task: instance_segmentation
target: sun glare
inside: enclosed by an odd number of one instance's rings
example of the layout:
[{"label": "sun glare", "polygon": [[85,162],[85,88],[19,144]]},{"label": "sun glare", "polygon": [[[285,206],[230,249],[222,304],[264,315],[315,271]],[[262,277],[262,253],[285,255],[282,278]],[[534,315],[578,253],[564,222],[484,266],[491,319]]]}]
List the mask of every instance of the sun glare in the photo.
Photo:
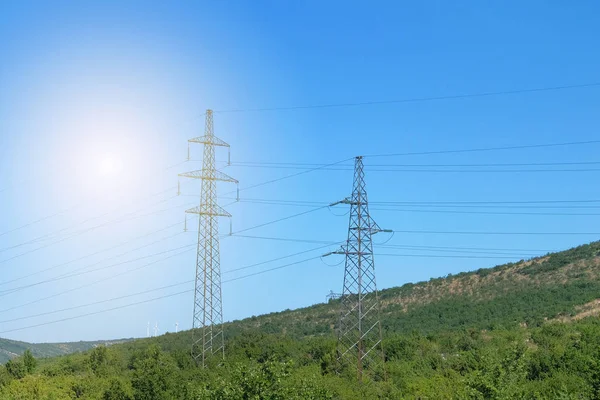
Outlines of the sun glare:
[{"label": "sun glare", "polygon": [[116,176],[119,172],[121,168],[121,162],[119,158],[114,155],[110,154],[104,154],[100,159],[98,166],[98,171],[101,176],[106,177],[112,177]]}]

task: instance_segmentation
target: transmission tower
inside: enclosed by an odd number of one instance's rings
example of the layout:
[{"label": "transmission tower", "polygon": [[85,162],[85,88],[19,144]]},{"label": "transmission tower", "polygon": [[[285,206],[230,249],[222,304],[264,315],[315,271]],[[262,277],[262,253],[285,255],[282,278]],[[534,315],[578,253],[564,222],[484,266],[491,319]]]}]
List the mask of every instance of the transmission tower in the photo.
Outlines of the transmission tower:
[{"label": "transmission tower", "polygon": [[341,297],[341,294],[337,293],[335,293],[331,290],[330,289],[330,293],[326,295],[326,301],[329,302],[333,300],[337,299]]},{"label": "transmission tower", "polygon": [[348,364],[356,367],[357,379],[362,382],[365,369],[373,371],[383,371],[384,357],[382,343],[382,330],[380,320],[380,307],[375,276],[372,236],[379,232],[392,232],[380,228],[369,215],[367,195],[364,176],[364,168],[361,156],[355,158],[355,165],[352,196],[331,205],[346,204],[350,205],[348,236],[347,242],[340,250],[324,255],[339,254],[345,255],[345,267],[343,289],[340,301],[341,306],[338,336],[338,361],[342,364]]},{"label": "transmission tower", "polygon": [[231,215],[217,204],[217,193],[216,182],[221,181],[238,183],[238,181],[215,169],[215,147],[220,146],[229,148],[229,144],[214,136],[213,121],[213,110],[206,110],[205,135],[188,140],[188,160],[189,158],[189,143],[204,144],[202,169],[180,174],[178,176],[201,179],[201,193],[199,206],[186,210],[186,213],[199,214],[199,222],[195,283],[194,310],[192,329],[192,344],[191,353],[196,362],[204,366],[207,358],[212,355],[219,354],[224,358],[224,340],[222,326],[223,320],[219,242],[218,217],[231,217]]}]

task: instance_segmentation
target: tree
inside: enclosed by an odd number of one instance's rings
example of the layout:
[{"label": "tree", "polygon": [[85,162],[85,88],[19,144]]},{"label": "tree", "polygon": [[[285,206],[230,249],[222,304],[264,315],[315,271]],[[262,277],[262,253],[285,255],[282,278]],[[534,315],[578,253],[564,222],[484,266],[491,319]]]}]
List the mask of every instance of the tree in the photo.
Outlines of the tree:
[{"label": "tree", "polygon": [[109,384],[109,388],[105,390],[102,399],[105,400],[131,400],[131,396],[127,392],[123,384],[120,380],[116,379],[112,379]]},{"label": "tree", "polygon": [[135,361],[132,382],[134,400],[156,400],[169,399],[168,393],[171,385],[172,376],[174,368],[170,361],[162,352],[158,346],[152,344],[144,353],[144,357]]},{"label": "tree", "polygon": [[27,371],[22,359],[12,359],[7,362],[5,367],[8,373],[15,379],[22,379],[27,375]]},{"label": "tree", "polygon": [[12,378],[4,366],[0,365],[0,388],[9,384]]},{"label": "tree", "polygon": [[29,374],[33,373],[37,365],[37,361],[34,357],[29,349],[27,349],[24,353],[22,357],[26,372]]}]

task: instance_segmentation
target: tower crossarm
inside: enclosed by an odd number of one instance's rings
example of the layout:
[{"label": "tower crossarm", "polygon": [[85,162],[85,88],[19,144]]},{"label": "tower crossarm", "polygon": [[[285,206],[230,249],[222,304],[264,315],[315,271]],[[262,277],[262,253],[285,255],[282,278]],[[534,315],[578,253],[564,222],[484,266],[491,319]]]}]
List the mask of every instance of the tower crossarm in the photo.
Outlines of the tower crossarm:
[{"label": "tower crossarm", "polygon": [[197,206],[186,210],[185,213],[189,213],[194,214],[211,216],[232,217],[232,215],[221,207],[217,205],[212,205],[212,210],[207,207]]},{"label": "tower crossarm", "polygon": [[196,137],[197,138],[188,139],[189,144],[190,143],[196,143],[217,146],[226,147],[230,147],[230,145],[218,137],[205,135],[204,136]]},{"label": "tower crossarm", "polygon": [[178,174],[178,176],[183,177],[198,179],[229,182],[239,183],[237,180],[231,177],[226,174],[219,171],[211,171],[211,173],[207,173],[204,169],[198,170]]}]

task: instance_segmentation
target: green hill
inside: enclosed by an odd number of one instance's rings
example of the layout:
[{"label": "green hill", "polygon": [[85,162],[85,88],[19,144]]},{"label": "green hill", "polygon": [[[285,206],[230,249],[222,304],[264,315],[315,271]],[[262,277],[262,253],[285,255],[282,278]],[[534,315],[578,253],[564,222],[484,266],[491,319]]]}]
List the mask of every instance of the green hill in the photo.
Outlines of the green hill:
[{"label": "green hill", "polygon": [[[339,300],[300,309],[267,314],[225,324],[226,360],[211,359],[207,369],[197,368],[189,355],[191,331],[132,341],[108,347],[99,346],[88,352],[39,360],[37,368],[26,368],[22,357],[0,368],[0,398],[67,399],[71,398],[134,399],[361,399],[369,398],[454,399],[600,399],[600,319],[595,317],[600,311],[600,241],[569,250],[523,261],[380,291],[386,360],[384,370],[368,375],[366,384],[358,385],[351,366],[337,364],[335,331],[338,315]],[[30,344],[13,345],[8,351],[17,353]]]},{"label": "green hill", "polygon": [[[574,317],[585,309],[589,314],[591,305],[586,304],[600,297],[600,241],[533,259],[446,277],[379,291],[382,304],[382,321],[385,330],[408,333],[414,331],[424,334],[465,328],[490,329],[497,327],[512,327],[520,325],[538,326],[549,318]],[[283,333],[297,339],[305,336],[329,334],[337,324],[339,299],[328,303],[291,311],[289,310],[233,322],[226,325],[226,331],[231,335],[236,335],[246,329],[255,328],[267,333]]]},{"label": "green hill", "polygon": [[125,339],[106,341],[98,341],[58,343],[29,343],[4,339],[0,338],[0,364],[4,364],[9,360],[23,354],[28,348],[35,358],[40,358],[53,357],[73,353],[85,351],[92,349],[100,345],[106,346],[124,342],[132,339]]}]

